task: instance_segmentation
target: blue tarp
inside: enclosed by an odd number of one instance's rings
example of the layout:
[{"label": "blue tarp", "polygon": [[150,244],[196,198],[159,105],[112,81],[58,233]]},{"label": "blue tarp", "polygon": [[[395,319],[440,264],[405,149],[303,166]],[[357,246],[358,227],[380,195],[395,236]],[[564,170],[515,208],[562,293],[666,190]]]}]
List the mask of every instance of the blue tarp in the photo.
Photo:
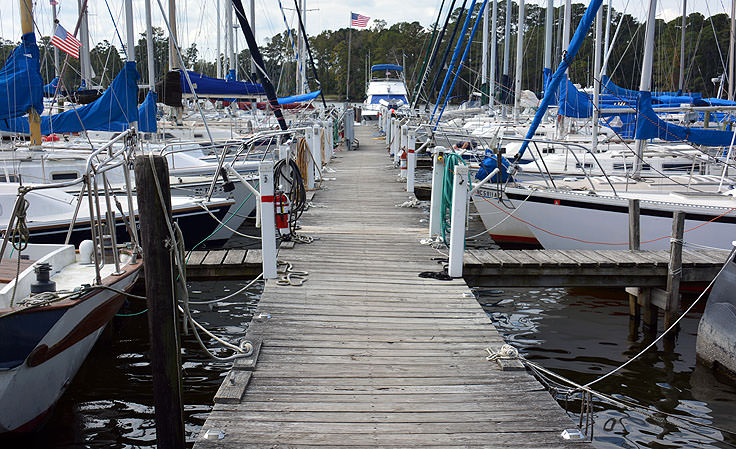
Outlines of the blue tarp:
[{"label": "blue tarp", "polygon": [[497,168],[499,168],[499,172],[492,177],[490,181],[491,183],[499,182],[499,176],[501,177],[500,182],[507,182],[510,177],[509,170],[511,165],[508,159],[502,156],[501,157],[501,166],[499,167],[497,162],[496,155],[487,151],[486,156],[479,168],[476,174],[476,179],[481,180],[485,179],[491,172]]},{"label": "blue tarp", "polygon": [[652,107],[652,93],[644,91],[639,93],[639,113],[637,118],[636,133],[636,139],[641,139],[643,140],[657,138],[668,141],[686,141],[700,145],[713,146],[729,146],[733,139],[733,133],[728,131],[685,127],[668,123],[662,120],[657,116]]},{"label": "blue tarp", "polygon": [[381,99],[390,102],[393,100],[400,100],[405,103],[409,103],[405,95],[393,95],[389,94],[387,95],[371,95],[371,104],[380,104]]},{"label": "blue tarp", "polygon": [[286,97],[278,98],[278,103],[282,105],[285,104],[297,103],[310,101],[314,99],[321,94],[321,90],[316,91],[301,95],[297,95]]},{"label": "blue tarp", "polygon": [[[43,116],[41,122],[41,134],[80,132],[85,130],[118,131],[128,128],[131,119],[138,119],[137,100],[137,94],[138,90],[137,81],[139,77],[135,62],[126,62],[123,68],[100,98],[91,103],[81,107],[50,116]],[[0,129],[12,132],[29,133],[28,118],[20,117],[0,123]],[[39,82],[39,93],[41,86]]]},{"label": "blue tarp", "polygon": [[587,93],[579,91],[569,79],[562,81],[559,91],[559,114],[567,117],[584,118],[592,117],[592,101]]},{"label": "blue tarp", "polygon": [[34,33],[23,34],[21,44],[15,48],[0,71],[0,119],[9,119],[26,115],[32,106],[40,115],[43,111],[43,95],[42,91],[43,81],[40,74],[40,56]]},{"label": "blue tarp", "polygon": [[[266,95],[262,85],[257,83],[227,80],[209,77],[192,71],[188,71],[189,77],[198,95],[215,96],[223,98],[229,98],[258,95]],[[181,72],[181,86],[183,94],[192,94],[190,87],[183,72]]]},{"label": "blue tarp", "polygon": [[385,70],[403,71],[403,67],[399,65],[391,64],[376,64],[371,67],[371,72]]},{"label": "blue tarp", "polygon": [[149,91],[144,101],[138,109],[138,130],[141,132],[146,132],[153,133],[157,131],[157,104],[156,106],[157,99],[157,95],[154,91]]},{"label": "blue tarp", "polygon": [[46,97],[52,97],[55,95],[56,89],[57,89],[59,80],[58,77],[56,77],[52,79],[50,83],[43,86],[43,95]]}]

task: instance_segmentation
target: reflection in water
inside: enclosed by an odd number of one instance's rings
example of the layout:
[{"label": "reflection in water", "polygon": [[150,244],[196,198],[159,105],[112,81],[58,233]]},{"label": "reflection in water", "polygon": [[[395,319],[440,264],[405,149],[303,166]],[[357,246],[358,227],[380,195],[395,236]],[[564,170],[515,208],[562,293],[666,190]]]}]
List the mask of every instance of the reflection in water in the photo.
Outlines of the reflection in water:
[{"label": "reflection in water", "polygon": [[[592,381],[628,360],[653,341],[646,335],[629,336],[628,300],[619,291],[609,290],[595,291],[552,289],[539,290],[510,289],[506,290],[480,291],[479,300],[505,339],[518,348],[527,358],[580,384]],[[661,343],[622,371],[596,384],[597,390],[619,398],[650,406],[655,410],[686,417],[698,422],[736,431],[736,387],[717,381],[709,370],[695,364],[695,342],[700,313],[693,313],[682,320],[680,331],[674,344]],[[736,443],[736,435],[658,415],[653,418],[640,412],[621,409],[595,400],[595,443],[599,447],[733,447]],[[567,405],[576,423],[581,402],[559,400],[562,406]]]},{"label": "reflection in water", "polygon": [[[95,447],[127,448],[132,447],[155,447],[155,430],[152,383],[148,354],[148,327],[146,314],[127,317],[116,317],[101,338],[48,419],[47,425],[37,432],[20,438],[0,438],[0,447],[36,448]],[[214,395],[231,364],[213,361],[202,352],[193,335],[182,338],[184,412],[187,440],[191,443],[197,435],[211,408]],[[192,306],[194,317],[215,334],[236,341],[244,335],[262,290],[261,282],[244,293],[219,304],[211,310],[208,306]],[[206,300],[224,296],[243,287],[248,281],[192,282],[190,289],[191,300]],[[127,313],[132,314],[146,308],[138,300],[131,300]],[[202,335],[205,342],[215,348],[214,342]],[[217,355],[228,355],[226,350]]]}]

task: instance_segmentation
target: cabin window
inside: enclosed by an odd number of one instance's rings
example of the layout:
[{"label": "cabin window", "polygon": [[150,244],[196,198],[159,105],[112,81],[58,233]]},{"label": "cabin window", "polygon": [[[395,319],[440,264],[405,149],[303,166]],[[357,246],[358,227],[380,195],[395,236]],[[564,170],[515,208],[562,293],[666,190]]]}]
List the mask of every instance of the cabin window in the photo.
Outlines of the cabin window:
[{"label": "cabin window", "polygon": [[0,182],[18,182],[18,177],[15,175],[12,174],[8,176],[9,180],[10,181],[6,180],[6,176],[4,175],[0,175]]},{"label": "cabin window", "polygon": [[79,176],[77,172],[55,172],[57,173],[52,173],[51,177],[53,181],[68,180],[73,180],[78,178]]},{"label": "cabin window", "polygon": [[591,163],[584,163],[582,164],[578,162],[577,164],[576,162],[576,168],[583,168],[588,169],[593,167],[593,164]]}]

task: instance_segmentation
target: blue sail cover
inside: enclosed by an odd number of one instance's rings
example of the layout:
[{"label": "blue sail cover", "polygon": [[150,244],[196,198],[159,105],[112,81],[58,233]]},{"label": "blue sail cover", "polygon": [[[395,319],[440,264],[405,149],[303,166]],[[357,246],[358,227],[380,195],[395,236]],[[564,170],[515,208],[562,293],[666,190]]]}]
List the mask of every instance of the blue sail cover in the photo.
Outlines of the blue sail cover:
[{"label": "blue sail cover", "polygon": [[[130,121],[138,119],[137,100],[137,94],[138,90],[137,81],[139,77],[135,62],[126,62],[123,68],[100,98],[93,102],[81,107],[50,116],[41,116],[41,134],[81,132],[87,130],[110,131],[119,131],[128,128]],[[11,132],[29,133],[29,126],[27,118],[19,117],[5,122],[0,122],[0,129]],[[41,85],[39,82],[39,93]]]},{"label": "blue sail cover", "polygon": [[[214,78],[191,71],[187,72],[197,95],[224,98],[232,98],[246,96],[261,95],[265,95],[265,91],[262,85],[258,83],[246,82]],[[181,72],[181,86],[183,94],[193,94],[183,72]]]},{"label": "blue sail cover", "polygon": [[391,64],[376,64],[371,67],[371,72],[386,70],[403,71],[403,67],[399,65]]},{"label": "blue sail cover", "polygon": [[686,141],[700,145],[711,146],[729,146],[733,140],[734,133],[728,131],[724,131],[709,129],[685,127],[668,123],[662,120],[657,116],[652,107],[652,96],[651,92],[643,91],[639,93],[639,113],[636,128],[636,139],[641,139],[643,140],[657,138],[668,141]]},{"label": "blue sail cover", "polygon": [[578,118],[587,118],[592,116],[592,103],[588,94],[584,92],[580,92],[569,79],[562,81],[559,91],[559,114],[564,116]]},{"label": "blue sail cover", "polygon": [[15,48],[0,71],[0,119],[8,119],[22,116],[28,113],[31,106],[40,114],[44,111],[42,90],[43,82],[40,73],[40,56],[34,33],[23,34],[21,44]]},{"label": "blue sail cover", "polygon": [[156,116],[157,108],[156,104],[157,100],[157,95],[154,91],[149,91],[144,101],[138,109],[138,129],[140,132],[155,133],[157,130],[157,118]]},{"label": "blue sail cover", "polygon": [[43,86],[43,95],[46,97],[53,97],[55,94],[59,81],[58,77],[54,77],[51,81],[51,82]]},{"label": "blue sail cover", "polygon": [[286,104],[306,102],[310,101],[314,99],[321,94],[321,90],[317,90],[319,91],[310,92],[306,94],[290,96],[288,97],[282,97],[278,98],[278,104],[282,105]]}]

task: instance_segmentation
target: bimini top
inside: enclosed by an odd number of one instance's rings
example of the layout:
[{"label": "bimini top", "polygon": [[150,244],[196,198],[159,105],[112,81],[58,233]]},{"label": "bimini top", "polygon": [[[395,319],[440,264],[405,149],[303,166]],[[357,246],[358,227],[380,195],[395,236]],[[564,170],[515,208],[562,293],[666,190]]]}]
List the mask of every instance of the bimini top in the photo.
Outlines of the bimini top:
[{"label": "bimini top", "polygon": [[399,72],[403,71],[403,67],[399,65],[391,64],[376,64],[371,67],[371,72],[386,70],[392,70],[399,71]]}]

